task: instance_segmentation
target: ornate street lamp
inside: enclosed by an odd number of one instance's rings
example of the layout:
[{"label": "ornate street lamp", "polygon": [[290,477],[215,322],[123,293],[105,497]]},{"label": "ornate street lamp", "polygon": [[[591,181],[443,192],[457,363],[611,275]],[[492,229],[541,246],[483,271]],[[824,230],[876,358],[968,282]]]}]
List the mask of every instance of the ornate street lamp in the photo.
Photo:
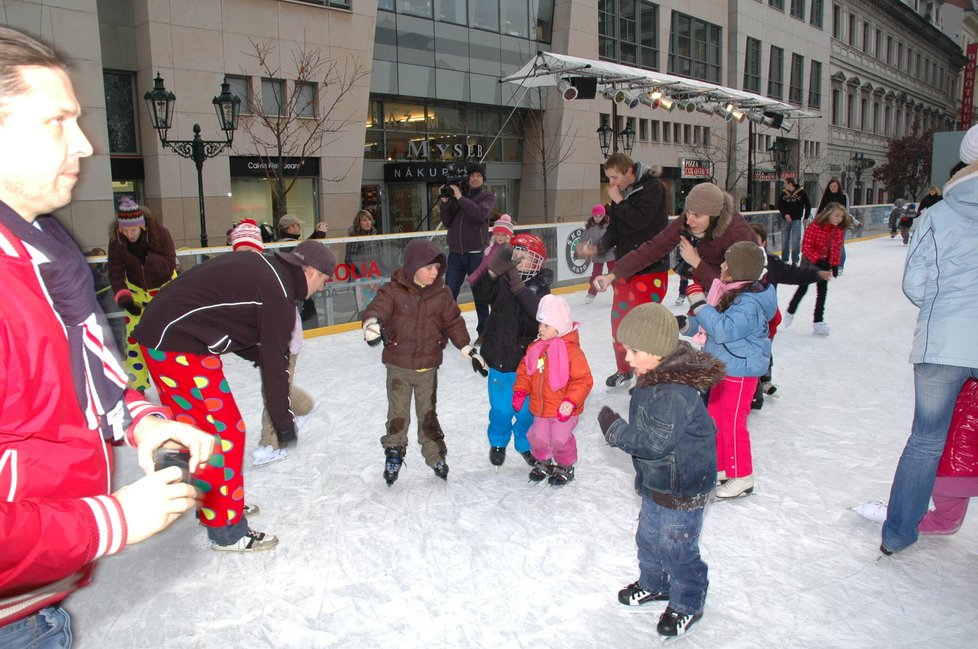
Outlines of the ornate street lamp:
[{"label": "ornate street lamp", "polygon": [[231,146],[234,132],[237,128],[241,99],[229,91],[230,87],[225,77],[221,85],[221,93],[212,99],[221,129],[225,134],[225,141],[206,141],[201,139],[199,124],[193,124],[194,140],[167,140],[167,133],[172,124],[176,96],[165,88],[164,81],[158,72],[154,81],[154,88],[144,95],[153,128],[157,130],[162,146],[169,148],[182,157],[193,160],[197,170],[201,247],[207,247],[207,238],[202,176],[203,161],[218,155],[225,149]]},{"label": "ornate street lamp", "polygon": [[596,131],[599,138],[599,145],[603,156],[607,159],[611,146],[611,140],[614,134],[613,129],[609,126],[607,118],[604,118],[600,127]]},{"label": "ornate street lamp", "polygon": [[861,176],[864,171],[875,166],[875,160],[867,157],[861,152],[855,152],[851,158],[848,167],[854,173],[856,178],[855,182],[853,200],[853,205],[859,205],[862,191]]},{"label": "ornate street lamp", "polygon": [[622,131],[618,134],[621,139],[622,144],[622,148],[625,154],[630,156],[634,143],[635,137],[635,133],[630,122],[628,122]]},{"label": "ornate street lamp", "polygon": [[776,137],[774,141],[767,151],[771,153],[776,172],[776,196],[780,195],[782,170],[787,165],[788,155],[788,150],[784,139],[780,137]]}]

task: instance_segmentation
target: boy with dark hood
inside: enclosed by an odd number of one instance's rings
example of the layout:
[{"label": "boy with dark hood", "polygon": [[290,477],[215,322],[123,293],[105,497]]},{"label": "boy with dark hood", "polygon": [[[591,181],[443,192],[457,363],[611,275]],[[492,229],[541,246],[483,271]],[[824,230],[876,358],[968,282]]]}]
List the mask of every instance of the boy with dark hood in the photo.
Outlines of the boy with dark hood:
[{"label": "boy with dark hood", "polygon": [[413,394],[418,422],[418,437],[425,461],[439,478],[447,480],[449,468],[445,460],[447,453],[443,432],[436,414],[437,374],[448,339],[459,349],[464,359],[472,362],[473,369],[485,375],[487,371],[486,363],[473,347],[458,305],[444,282],[446,256],[430,241],[415,238],[405,247],[403,266],[392,273],[390,282],[381,287],[364,313],[363,329],[365,341],[372,346],[384,341],[383,361],[387,369],[388,416],[385,435],[380,438],[386,454],[384,477],[389,486],[397,479],[407,447],[411,399]]}]

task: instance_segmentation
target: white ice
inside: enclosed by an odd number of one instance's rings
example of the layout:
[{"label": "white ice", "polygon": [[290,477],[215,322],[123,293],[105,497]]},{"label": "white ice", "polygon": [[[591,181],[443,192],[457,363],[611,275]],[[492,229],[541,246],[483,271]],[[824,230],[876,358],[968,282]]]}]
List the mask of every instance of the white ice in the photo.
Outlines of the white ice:
[{"label": "white ice", "polygon": [[[161,647],[182,648],[269,647],[488,648],[549,647],[626,649],[659,645],[655,625],[663,606],[631,610],[616,602],[617,590],[638,577],[634,534],[639,507],[629,457],[605,444],[594,417],[602,404],[627,414],[628,393],[607,394],[602,382],[613,370],[609,317],[610,292],[585,307],[583,291],[568,294],[596,382],[577,431],[580,454],[576,481],[562,489],[527,482],[528,466],[512,451],[498,474],[488,463],[486,383],[449,346],[440,372],[439,416],[446,434],[451,472],[446,484],[427,469],[413,440],[399,480],[388,489],[381,475],[386,400],[380,350],[366,346],[358,330],[309,340],[300,356],[297,381],[323,404],[287,461],[245,472],[249,501],[262,507],[251,526],[280,536],[279,547],[251,557],[211,551],[196,520],[187,515],[157,537],[101,562],[94,583],[68,600],[78,647]],[[829,338],[812,335],[813,286],[792,325],[775,338],[775,379],[779,394],[750,417],[756,480],[754,496],[708,506],[701,545],[711,581],[703,620],[682,643],[689,648],[898,648],[978,646],[978,514],[973,513],[954,537],[926,537],[894,557],[879,557],[880,527],[849,510],[858,503],[887,498],[891,478],[909,429],[913,405],[912,371],[907,359],[917,311],[901,294],[900,281],[906,246],[886,237],[849,244],[846,273],[830,284],[825,318],[833,329]],[[228,358],[228,378],[249,426],[249,450],[255,444],[261,407],[258,374],[248,363]],[[138,476],[134,453],[119,451],[119,485]],[[779,291],[783,311],[794,289],[783,285]],[[667,304],[673,305],[677,282],[672,278]],[[474,312],[465,315],[474,332]]]}]

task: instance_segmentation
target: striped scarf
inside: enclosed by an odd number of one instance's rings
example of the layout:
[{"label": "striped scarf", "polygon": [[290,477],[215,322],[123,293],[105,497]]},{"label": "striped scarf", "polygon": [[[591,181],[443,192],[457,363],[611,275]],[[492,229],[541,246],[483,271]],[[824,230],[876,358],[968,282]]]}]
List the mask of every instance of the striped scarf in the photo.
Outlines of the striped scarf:
[{"label": "striped scarf", "polygon": [[13,235],[9,240],[14,249],[3,252],[33,260],[41,286],[66,332],[73,383],[80,408],[85,413],[88,428],[99,428],[105,440],[116,441],[124,439],[130,417],[123,399],[128,379],[117,357],[107,320],[96,300],[92,275],[76,243],[52,215],[42,215],[31,224],[0,201],[0,227]]}]

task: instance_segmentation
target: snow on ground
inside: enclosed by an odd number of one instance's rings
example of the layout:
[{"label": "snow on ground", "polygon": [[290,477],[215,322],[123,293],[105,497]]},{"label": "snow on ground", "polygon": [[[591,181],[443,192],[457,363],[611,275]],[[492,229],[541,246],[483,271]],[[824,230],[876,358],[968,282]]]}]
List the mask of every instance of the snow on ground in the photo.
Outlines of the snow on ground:
[{"label": "snow on ground", "polygon": [[[280,545],[270,552],[248,556],[211,552],[203,530],[187,515],[159,536],[102,562],[93,585],[68,599],[78,647],[222,648],[227,647],[624,648],[659,646],[655,626],[663,605],[635,610],[617,604],[616,590],[638,577],[634,533],[640,500],[633,490],[629,457],[605,444],[594,417],[603,403],[627,414],[627,393],[607,394],[602,380],[615,369],[610,343],[609,292],[586,306],[581,292],[568,294],[596,381],[577,431],[580,455],[576,482],[562,489],[528,483],[526,464],[513,451],[497,474],[487,461],[485,382],[449,348],[440,373],[439,412],[449,451],[449,482],[436,479],[412,442],[399,482],[389,489],[381,477],[386,400],[380,350],[365,346],[358,331],[309,340],[300,358],[296,382],[314,394],[322,405],[286,461],[246,472],[249,501],[262,507],[251,526],[280,536]],[[907,360],[917,311],[899,291],[905,245],[885,237],[849,244],[846,273],[830,284],[826,315],[831,337],[813,336],[810,319],[815,289],[810,290],[792,327],[781,331],[775,341],[775,380],[781,390],[751,417],[756,483],[754,496],[708,506],[701,544],[711,581],[704,619],[682,643],[688,648],[899,648],[975,646],[978,577],[978,513],[953,537],[923,537],[917,545],[893,557],[879,558],[879,527],[848,510],[854,504],[885,497],[913,415],[912,370]],[[261,408],[257,370],[229,357],[228,375],[255,444]],[[119,485],[139,475],[131,451],[120,450]],[[794,289],[783,285],[779,291],[783,310]],[[678,283],[673,279],[667,303],[672,305]],[[474,332],[474,312],[465,315]]]}]

